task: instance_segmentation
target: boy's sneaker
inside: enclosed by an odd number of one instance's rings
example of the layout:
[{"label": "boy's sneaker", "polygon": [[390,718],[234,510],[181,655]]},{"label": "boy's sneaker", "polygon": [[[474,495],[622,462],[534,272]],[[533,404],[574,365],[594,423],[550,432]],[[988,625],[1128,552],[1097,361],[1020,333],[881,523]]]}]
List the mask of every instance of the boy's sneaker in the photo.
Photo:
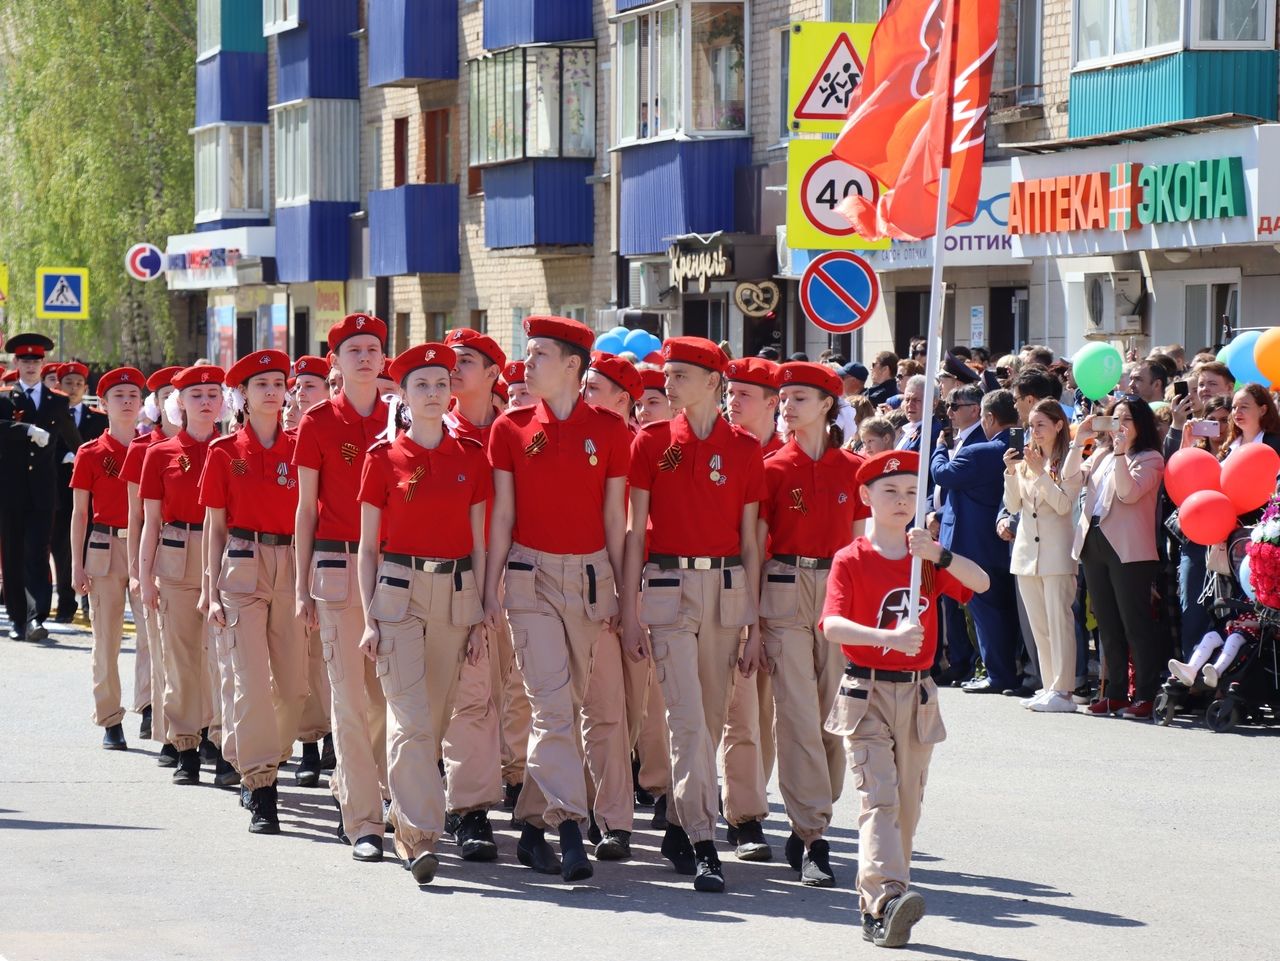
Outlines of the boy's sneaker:
[{"label": "boy's sneaker", "polygon": [[883,917],[877,920],[877,928],[873,933],[873,942],[876,946],[893,948],[905,946],[909,941],[912,927],[922,918],[925,912],[925,900],[918,892],[909,891],[889,901],[885,909]]}]

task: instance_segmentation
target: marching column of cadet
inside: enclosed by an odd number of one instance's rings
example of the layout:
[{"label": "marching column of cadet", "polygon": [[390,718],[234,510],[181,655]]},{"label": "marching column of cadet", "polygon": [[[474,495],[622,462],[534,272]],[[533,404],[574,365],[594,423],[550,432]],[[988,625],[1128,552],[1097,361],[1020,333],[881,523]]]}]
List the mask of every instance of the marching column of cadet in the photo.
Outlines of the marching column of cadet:
[{"label": "marching column of cadet", "polygon": [[[714,828],[723,815],[739,860],[768,860],[766,787],[775,765],[791,831],[784,854],[804,885],[835,885],[825,833],[851,763],[860,797],[860,904],[864,936],[879,945],[903,944],[924,905],[907,887],[910,846],[931,745],[943,735],[920,627],[889,621],[849,584],[827,591],[845,553],[878,551],[909,578],[907,539],[886,516],[864,537],[877,489],[914,483],[915,455],[896,451],[866,460],[845,448],[836,422],[842,382],[826,365],[730,359],[701,337],[672,337],[646,365],[592,351],[594,332],[566,317],[528,317],[526,359],[510,363],[493,338],[466,328],[387,360],[383,320],[354,313],[328,331],[328,358],[257,350],[232,365],[110,370],[96,383],[101,412],[83,406],[88,369],[68,364],[70,398],[38,379],[49,339],[22,333],[5,345],[17,358],[17,384],[0,398],[0,469],[14,494],[0,510],[5,600],[15,639],[38,639],[52,604],[47,567],[57,464],[71,470],[64,528],[69,607],[87,595],[93,632],[93,716],[107,749],[126,750],[118,656],[127,599],[138,629],[134,709],[176,784],[197,784],[210,764],[215,785],[237,789],[253,834],[280,833],[278,775],[302,742],[295,782],[316,787],[327,768],[342,839],[359,862],[383,860],[385,834],[418,885],[434,880],[440,840],[451,835],[465,861],[499,857],[488,812],[505,804],[519,830],[518,862],[571,883],[593,876],[595,862],[630,859],[635,802],[652,803],[663,856],[701,892],[726,889]],[[950,556],[927,539],[910,545],[943,591]],[[888,768],[870,740],[898,738]],[[824,619],[839,619],[840,650],[823,634]]]}]

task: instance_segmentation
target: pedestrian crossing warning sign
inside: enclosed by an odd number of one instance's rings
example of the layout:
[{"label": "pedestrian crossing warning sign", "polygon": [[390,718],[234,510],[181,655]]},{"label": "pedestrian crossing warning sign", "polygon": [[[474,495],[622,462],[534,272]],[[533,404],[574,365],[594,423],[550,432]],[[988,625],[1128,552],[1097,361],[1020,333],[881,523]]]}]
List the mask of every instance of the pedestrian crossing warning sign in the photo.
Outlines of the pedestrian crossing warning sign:
[{"label": "pedestrian crossing warning sign", "polygon": [[788,93],[790,127],[793,132],[839,132],[843,129],[853,91],[860,84],[875,25],[871,24],[855,24],[804,22],[791,25],[789,45],[789,70]]},{"label": "pedestrian crossing warning sign", "polygon": [[7,306],[9,287],[8,267],[4,264],[0,264],[0,310],[4,310]]},{"label": "pedestrian crossing warning sign", "polygon": [[36,316],[41,319],[84,320],[89,318],[89,287],[88,270],[84,268],[54,267],[41,267],[36,270]]}]

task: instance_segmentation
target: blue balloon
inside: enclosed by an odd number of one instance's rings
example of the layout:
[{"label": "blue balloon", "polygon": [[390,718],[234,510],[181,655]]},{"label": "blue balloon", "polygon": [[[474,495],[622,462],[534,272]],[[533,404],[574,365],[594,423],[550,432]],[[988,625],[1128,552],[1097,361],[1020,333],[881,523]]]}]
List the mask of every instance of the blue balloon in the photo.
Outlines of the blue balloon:
[{"label": "blue balloon", "polygon": [[611,331],[599,336],[595,342],[594,348],[598,351],[610,354],[619,354],[625,349],[623,337],[619,336],[616,332]]},{"label": "blue balloon", "polygon": [[649,340],[647,353],[652,353],[660,351],[662,347],[662,342],[661,338],[651,334]]},{"label": "blue balloon", "polygon": [[638,357],[642,357],[649,352],[646,348],[652,336],[648,331],[641,329],[629,330],[624,339],[624,345],[626,350],[634,354]]},{"label": "blue balloon", "polygon": [[1228,359],[1224,361],[1230,369],[1237,384],[1257,383],[1268,387],[1269,381],[1260,371],[1254,358],[1254,348],[1263,333],[1259,331],[1246,331],[1234,339],[1223,350]]},{"label": "blue balloon", "polygon": [[622,339],[625,340],[626,336],[630,332],[628,328],[623,325],[617,325],[608,332],[616,334]]},{"label": "blue balloon", "polygon": [[1239,569],[1239,578],[1244,592],[1250,601],[1257,602],[1256,590],[1251,583],[1251,558],[1247,555],[1242,559]]}]

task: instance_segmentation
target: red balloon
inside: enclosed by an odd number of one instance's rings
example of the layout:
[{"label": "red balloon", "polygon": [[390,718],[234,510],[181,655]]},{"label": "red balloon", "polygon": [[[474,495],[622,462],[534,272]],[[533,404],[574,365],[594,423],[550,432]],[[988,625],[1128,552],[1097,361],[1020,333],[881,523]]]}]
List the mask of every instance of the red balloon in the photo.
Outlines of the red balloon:
[{"label": "red balloon", "polygon": [[1179,523],[1182,531],[1192,542],[1206,546],[1223,542],[1237,526],[1237,513],[1231,499],[1220,491],[1200,490],[1187,497],[1179,510]]},{"label": "red balloon", "polygon": [[1198,491],[1220,491],[1221,466],[1215,457],[1205,449],[1191,447],[1179,450],[1170,457],[1164,475],[1164,484],[1171,499],[1179,507],[1192,494]]},{"label": "red balloon", "polygon": [[1223,492],[1230,498],[1238,514],[1245,514],[1263,506],[1276,493],[1277,477],[1280,472],[1280,454],[1264,443],[1255,442],[1243,445],[1231,453],[1223,463],[1221,471],[1221,483]]}]

